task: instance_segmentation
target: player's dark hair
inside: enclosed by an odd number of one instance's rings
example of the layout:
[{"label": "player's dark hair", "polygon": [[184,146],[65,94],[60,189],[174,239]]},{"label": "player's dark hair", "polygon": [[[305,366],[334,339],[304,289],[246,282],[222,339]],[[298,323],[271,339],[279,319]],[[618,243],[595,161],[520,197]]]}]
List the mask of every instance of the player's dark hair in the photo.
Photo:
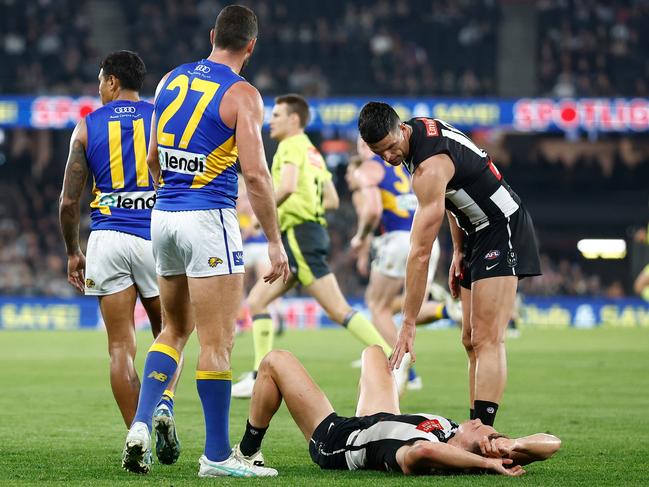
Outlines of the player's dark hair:
[{"label": "player's dark hair", "polygon": [[245,48],[250,41],[258,36],[258,26],[256,14],[249,7],[238,5],[231,5],[222,9],[216,19],[214,30],[214,46],[229,51],[239,51]]},{"label": "player's dark hair", "polygon": [[146,67],[142,59],[135,52],[124,50],[111,53],[104,58],[99,65],[103,72],[103,77],[113,76],[119,80],[122,88],[129,90],[140,91],[143,84],[146,73]]},{"label": "player's dark hair", "polygon": [[398,115],[392,107],[387,104],[380,102],[370,102],[365,104],[360,113],[358,121],[358,128],[361,136],[364,141],[369,144],[377,143],[398,127],[400,120]]},{"label": "player's dark hair", "polygon": [[275,104],[286,104],[287,108],[287,112],[289,115],[295,113],[298,115],[301,128],[304,128],[308,124],[310,116],[310,110],[307,101],[302,96],[295,94],[287,94],[275,98]]}]

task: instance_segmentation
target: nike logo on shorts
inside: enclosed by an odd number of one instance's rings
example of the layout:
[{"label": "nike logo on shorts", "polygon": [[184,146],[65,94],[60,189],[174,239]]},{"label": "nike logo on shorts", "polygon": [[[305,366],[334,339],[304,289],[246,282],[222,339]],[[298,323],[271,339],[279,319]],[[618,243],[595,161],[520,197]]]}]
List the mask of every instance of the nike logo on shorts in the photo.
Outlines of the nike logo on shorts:
[{"label": "nike logo on shorts", "polygon": [[486,266],[486,270],[488,271],[496,267],[499,263],[499,262],[496,263],[490,266]]}]

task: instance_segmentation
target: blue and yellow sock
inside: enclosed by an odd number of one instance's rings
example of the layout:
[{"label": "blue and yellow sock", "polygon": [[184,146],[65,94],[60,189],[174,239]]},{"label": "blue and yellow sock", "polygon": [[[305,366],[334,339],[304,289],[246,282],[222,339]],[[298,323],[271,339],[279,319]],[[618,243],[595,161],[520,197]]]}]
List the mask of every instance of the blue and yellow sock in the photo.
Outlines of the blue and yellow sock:
[{"label": "blue and yellow sock", "polygon": [[157,406],[164,405],[165,405],[172,411],[173,411],[174,401],[174,392],[168,389],[166,389],[163,393],[163,394]]},{"label": "blue and yellow sock", "polygon": [[152,418],[154,411],[177,368],[180,354],[173,348],[164,344],[154,343],[149,350],[145,362],[143,377],[140,392],[137,409],[133,423],[138,422],[144,422],[148,427],[150,431],[152,427]]},{"label": "blue and yellow sock", "polygon": [[231,390],[231,370],[225,371],[206,371],[196,370],[196,377],[197,389],[203,407],[206,430],[206,436],[204,454],[211,461],[222,461],[229,457],[231,452],[229,437],[229,417]]},{"label": "blue and yellow sock", "polygon": [[433,320],[448,319],[449,319],[449,315],[446,308],[446,304],[441,303],[437,305],[433,314]]}]

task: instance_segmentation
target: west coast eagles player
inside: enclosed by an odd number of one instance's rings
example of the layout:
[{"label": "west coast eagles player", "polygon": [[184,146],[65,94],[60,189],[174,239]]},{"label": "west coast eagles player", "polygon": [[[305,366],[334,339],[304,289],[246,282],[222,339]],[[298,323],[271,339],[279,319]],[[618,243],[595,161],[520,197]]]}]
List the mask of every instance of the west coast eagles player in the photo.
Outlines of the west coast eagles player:
[{"label": "west coast eagles player", "polygon": [[157,89],[147,162],[158,189],[151,225],[152,241],[160,289],[161,303],[165,318],[165,327],[147,354],[137,412],[125,442],[122,467],[134,472],[147,473],[150,468],[150,433],[153,410],[177,367],[179,357],[195,325],[200,348],[196,374],[196,384],[203,408],[206,430],[204,451],[199,461],[199,476],[274,476],[278,472],[257,466],[234,454],[229,444],[229,418],[231,379],[230,359],[235,329],[235,320],[242,300],[244,266],[241,237],[235,207],[238,188],[237,158],[240,164],[252,207],[267,237],[271,269],[263,279],[269,283],[288,278],[288,262],[280,237],[270,175],[266,164],[261,137],[263,102],[258,91],[239,74],[255,49],[258,31],[255,13],[246,7],[231,4],[220,12],[210,36],[212,51],[207,58],[178,66],[162,78]]},{"label": "west coast eagles player", "polygon": [[[146,162],[146,151],[153,107],[149,102],[139,100],[139,92],[146,72],[144,62],[133,52],[119,51],[107,56],[100,64],[99,92],[103,106],[79,122],[72,135],[60,200],[60,222],[68,256],[68,279],[79,291],[98,297],[107,332],[110,358],[110,380],[113,393],[127,427],[131,425],[136,411],[140,382],[133,363],[136,352],[134,309],[138,295],[149,317],[154,337],[159,335],[161,327],[161,310],[150,238],[151,209],[155,201],[155,193]],[[156,432],[156,450],[161,463],[175,463],[180,452],[173,416],[173,395],[178,375],[170,381],[155,411],[153,421]],[[88,174],[92,175],[94,199],[91,204],[91,230],[87,250],[87,261],[79,246],[79,202]]]},{"label": "west coast eagles player", "polygon": [[[368,319],[351,308],[339,289],[338,283],[327,262],[329,250],[329,237],[326,229],[325,210],[338,208],[339,199],[324,160],[304,131],[309,119],[309,108],[305,99],[298,95],[291,94],[276,98],[270,123],[270,136],[280,142],[273,159],[272,170],[282,238],[287,251],[292,275],[287,282],[276,281],[272,286],[266,286],[261,280],[254,286],[248,298],[251,313],[253,317],[253,337],[255,349],[255,358],[252,372],[232,388],[233,397],[250,398],[259,364],[265,355],[272,349],[273,323],[267,309],[270,303],[287,292],[298,282],[315,298],[332,320],[345,327],[365,345],[379,344],[390,354],[391,348]],[[407,368],[401,368],[402,373],[407,376]]]}]

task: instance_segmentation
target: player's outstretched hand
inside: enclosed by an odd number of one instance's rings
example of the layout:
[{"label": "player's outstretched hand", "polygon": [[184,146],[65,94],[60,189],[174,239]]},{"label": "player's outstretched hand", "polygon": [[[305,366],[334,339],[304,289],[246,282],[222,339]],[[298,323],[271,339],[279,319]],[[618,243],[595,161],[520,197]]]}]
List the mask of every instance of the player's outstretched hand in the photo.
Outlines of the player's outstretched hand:
[{"label": "player's outstretched hand", "polygon": [[495,473],[502,475],[515,477],[523,475],[525,471],[519,464],[510,468],[507,468],[504,466],[513,464],[513,460],[509,459],[488,458],[487,461],[487,469]]},{"label": "player's outstretched hand", "polygon": [[264,282],[271,284],[279,278],[281,277],[284,283],[288,282],[289,276],[288,258],[284,248],[281,242],[273,243],[268,243],[268,252],[271,268],[269,272],[264,277]]},{"label": "player's outstretched hand", "polygon": [[411,357],[411,363],[415,363],[416,359],[414,351],[414,342],[416,330],[415,322],[410,324],[405,322],[402,325],[397,342],[391,355],[389,361],[389,365],[392,370],[400,365],[404,355],[409,352]]},{"label": "player's outstretched hand", "polygon": [[461,275],[463,268],[463,258],[462,254],[454,252],[451,264],[449,270],[449,275],[448,280],[449,290],[453,299],[458,299],[460,296],[460,281]]},{"label": "player's outstretched hand", "polygon": [[67,275],[68,273],[68,282],[80,292],[84,294],[85,284],[85,276],[84,276],[86,260],[84,255],[80,250],[76,253],[68,256]]}]

